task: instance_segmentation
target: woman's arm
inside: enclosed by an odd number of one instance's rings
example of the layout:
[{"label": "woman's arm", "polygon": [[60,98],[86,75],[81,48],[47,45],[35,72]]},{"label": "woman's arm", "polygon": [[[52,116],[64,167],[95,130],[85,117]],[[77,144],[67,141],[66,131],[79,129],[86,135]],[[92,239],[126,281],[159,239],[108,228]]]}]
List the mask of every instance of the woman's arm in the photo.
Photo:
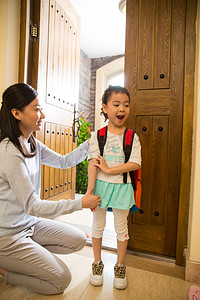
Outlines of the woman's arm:
[{"label": "woman's arm", "polygon": [[104,160],[102,156],[99,155],[98,162],[94,164],[94,167],[100,168],[102,172],[109,175],[114,175],[128,172],[138,170],[136,169],[140,169],[140,165],[132,162],[128,162],[122,165],[110,168],[108,166]]},{"label": "woman's arm", "polygon": [[[78,200],[64,199],[57,201],[41,200],[38,195],[37,195],[29,174],[25,161],[20,153],[16,155],[7,155],[5,161],[2,165],[2,169],[3,177],[9,186],[11,197],[15,196],[16,200],[16,205],[20,206],[27,214],[40,217],[48,217],[52,218],[62,214],[67,214],[77,210],[81,210],[83,208],[93,208],[98,206],[101,200],[98,195],[96,196],[84,196]],[[9,160],[9,164],[7,163]]]},{"label": "woman's arm", "polygon": [[78,164],[83,161],[86,157],[88,153],[89,145],[87,141],[82,144],[77,148],[71,152],[65,155],[61,155],[61,154],[55,152],[47,147],[43,144],[41,142],[37,141],[38,143],[39,149],[40,147],[39,151],[41,151],[41,163],[48,166],[58,168],[65,169],[70,168]]}]

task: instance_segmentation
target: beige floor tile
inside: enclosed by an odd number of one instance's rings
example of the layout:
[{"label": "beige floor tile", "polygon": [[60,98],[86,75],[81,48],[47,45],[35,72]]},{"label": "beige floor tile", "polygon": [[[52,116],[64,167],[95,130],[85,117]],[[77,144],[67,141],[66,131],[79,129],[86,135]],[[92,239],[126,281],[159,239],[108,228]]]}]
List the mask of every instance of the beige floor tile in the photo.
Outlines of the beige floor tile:
[{"label": "beige floor tile", "polygon": [[[102,287],[94,287],[89,282],[92,260],[92,251],[91,247],[86,247],[80,252],[75,254],[65,255],[58,255],[69,267],[72,273],[72,281],[63,294],[50,296],[41,295],[30,291],[25,288],[9,285],[5,285],[3,281],[3,277],[0,277],[0,300],[17,300],[21,299],[30,300],[48,300],[52,299],[59,300],[102,300],[110,300],[114,299],[125,300],[125,299],[132,300],[187,300],[187,294],[189,287],[193,284],[186,282],[182,279],[164,275],[139,269],[139,268],[127,266],[128,288],[124,290],[116,290],[113,286],[113,278],[114,274],[113,270],[116,254],[108,251],[103,251],[102,256],[103,257],[105,266],[104,271],[104,283]],[[135,259],[132,255],[129,259]]]},{"label": "beige floor tile", "polygon": [[104,300],[117,299],[122,300],[126,299],[131,300],[187,300],[187,294],[190,284],[181,279],[174,278],[167,276],[154,273],[133,268],[127,267],[128,288],[124,290],[116,290],[113,286],[113,264],[107,262],[105,263],[104,278],[104,283],[102,287],[94,287],[90,284],[80,299],[83,300],[89,299]]}]

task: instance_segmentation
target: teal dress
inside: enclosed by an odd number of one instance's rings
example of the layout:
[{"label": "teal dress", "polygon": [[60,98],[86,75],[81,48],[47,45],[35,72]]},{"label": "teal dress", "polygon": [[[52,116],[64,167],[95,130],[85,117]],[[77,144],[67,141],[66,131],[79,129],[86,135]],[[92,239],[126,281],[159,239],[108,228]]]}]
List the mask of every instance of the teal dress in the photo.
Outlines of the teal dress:
[{"label": "teal dress", "polygon": [[95,187],[95,191],[94,194],[97,195],[98,193],[101,199],[101,202],[99,206],[102,208],[106,208],[106,207],[110,208],[125,209],[129,209],[134,206],[135,202],[134,193],[133,188],[131,183],[125,183],[127,184],[121,183],[111,183],[103,181],[96,179]]}]

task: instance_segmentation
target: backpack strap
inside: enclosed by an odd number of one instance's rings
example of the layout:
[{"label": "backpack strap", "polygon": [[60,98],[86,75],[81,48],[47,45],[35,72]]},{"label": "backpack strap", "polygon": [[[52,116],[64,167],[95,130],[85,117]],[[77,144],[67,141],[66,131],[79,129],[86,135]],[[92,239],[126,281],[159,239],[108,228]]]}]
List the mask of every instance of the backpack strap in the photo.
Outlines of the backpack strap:
[{"label": "backpack strap", "polygon": [[[124,133],[123,140],[123,148],[125,156],[125,163],[127,163],[130,157],[134,137],[135,131],[126,128]],[[134,190],[136,189],[136,187],[134,177],[133,171],[132,171],[128,173],[130,173],[130,175]],[[125,173],[123,173],[123,183],[127,183],[127,172]]]},{"label": "backpack strap", "polygon": [[103,156],[104,147],[106,142],[107,136],[107,126],[106,126],[102,128],[97,131],[97,137],[100,151],[100,155]]}]

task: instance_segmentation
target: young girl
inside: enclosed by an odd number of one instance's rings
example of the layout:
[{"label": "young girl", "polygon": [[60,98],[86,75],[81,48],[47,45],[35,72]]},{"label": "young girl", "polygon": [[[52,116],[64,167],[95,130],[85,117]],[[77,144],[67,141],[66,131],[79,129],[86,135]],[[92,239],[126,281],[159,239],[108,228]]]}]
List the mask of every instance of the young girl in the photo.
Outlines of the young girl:
[{"label": "young girl", "polygon": [[[128,162],[124,164],[123,139],[123,135],[126,128],[125,123],[129,115],[130,109],[130,97],[129,93],[125,88],[117,86],[109,86],[105,91],[102,98],[102,113],[109,122],[107,129],[107,140],[104,149],[103,157],[98,154],[100,153],[97,138],[97,132],[95,132],[91,139],[90,148],[88,156],[89,161],[88,174],[88,186],[87,195],[99,194],[101,199],[100,206],[94,209],[92,235],[92,241],[94,260],[92,265],[91,284],[98,286],[103,284],[103,263],[101,259],[101,246],[103,233],[106,221],[106,215],[107,207],[111,207],[114,214],[114,219],[115,229],[117,236],[117,262],[114,268],[114,287],[118,289],[123,289],[127,287],[126,269],[124,262],[129,236],[128,237],[127,218],[129,213],[129,209],[135,204],[134,193],[130,177],[128,172],[139,169],[141,165],[141,148],[138,136],[135,133],[130,158]],[[123,173],[127,172],[127,184],[123,184]]]},{"label": "young girl", "polygon": [[20,83],[9,87],[4,93],[0,115],[0,236],[0,275],[5,276],[5,283],[21,285],[43,294],[57,294],[63,292],[69,284],[71,279],[71,275],[70,271],[63,261],[52,253],[66,254],[78,251],[84,247],[86,239],[85,234],[80,230],[67,224],[48,219],[63,214],[67,214],[83,208],[92,208],[98,206],[100,202],[99,196],[84,196],[80,199],[76,200],[64,199],[57,201],[40,200],[41,164],[59,168],[69,168],[79,163],[84,160],[87,154],[89,145],[85,142],[72,152],[63,156],[54,152],[33,137],[33,131],[39,131],[44,117],[36,91],[27,84]]}]

